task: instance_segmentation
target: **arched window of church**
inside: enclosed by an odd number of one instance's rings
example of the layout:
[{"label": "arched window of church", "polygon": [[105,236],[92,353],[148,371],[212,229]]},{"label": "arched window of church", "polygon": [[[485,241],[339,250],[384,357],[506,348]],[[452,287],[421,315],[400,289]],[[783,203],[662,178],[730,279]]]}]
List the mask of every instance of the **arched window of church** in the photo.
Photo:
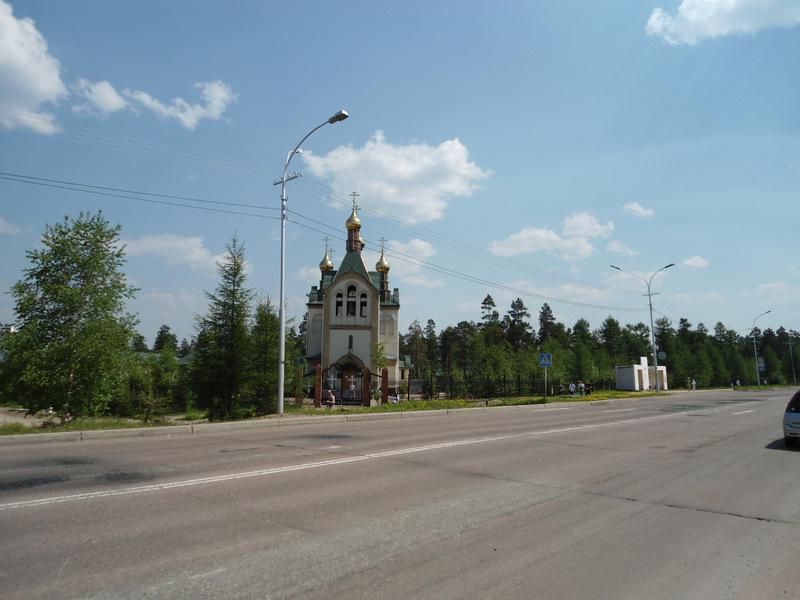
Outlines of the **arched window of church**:
[{"label": "arched window of church", "polygon": [[360,296],[360,313],[359,313],[361,317],[366,317],[367,315],[367,294],[363,292]]},{"label": "arched window of church", "polygon": [[340,316],[342,312],[343,302],[343,296],[341,292],[336,294],[335,307],[335,316]]},{"label": "arched window of church", "polygon": [[356,287],[352,285],[347,288],[347,316],[356,316]]}]

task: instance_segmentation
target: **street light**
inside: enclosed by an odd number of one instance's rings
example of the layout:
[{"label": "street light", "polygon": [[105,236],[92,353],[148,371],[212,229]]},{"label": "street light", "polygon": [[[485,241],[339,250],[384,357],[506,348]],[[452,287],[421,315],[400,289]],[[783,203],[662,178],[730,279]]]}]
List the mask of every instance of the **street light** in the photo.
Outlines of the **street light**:
[{"label": "street light", "polygon": [[753,321],[751,332],[753,339],[754,353],[755,365],[757,384],[760,388],[760,374],[758,362],[757,347],[756,343],[755,330],[755,323],[760,317],[765,315],[771,313],[771,310],[768,310],[763,313],[759,314]]},{"label": "street light", "polygon": [[651,327],[651,338],[655,371],[656,387],[656,392],[660,391],[658,371],[658,360],[653,317],[652,296],[658,294],[651,292],[651,283],[656,274],[668,268],[675,266],[673,262],[654,272],[648,280],[638,275],[634,274],[614,265],[610,265],[612,268],[632,276],[644,282],[647,287],[647,293],[645,294],[648,298]]},{"label": "street light", "polygon": [[285,255],[286,201],[286,183],[301,176],[301,174],[296,172],[287,176],[288,167],[294,155],[300,153],[300,147],[315,131],[328,124],[334,124],[348,118],[349,114],[344,110],[340,110],[325,121],[307,133],[287,156],[282,176],[274,181],[274,185],[281,184],[281,223],[280,256],[279,329],[279,349],[278,386],[277,390],[278,398],[278,414],[284,414],[284,384],[285,362]]}]

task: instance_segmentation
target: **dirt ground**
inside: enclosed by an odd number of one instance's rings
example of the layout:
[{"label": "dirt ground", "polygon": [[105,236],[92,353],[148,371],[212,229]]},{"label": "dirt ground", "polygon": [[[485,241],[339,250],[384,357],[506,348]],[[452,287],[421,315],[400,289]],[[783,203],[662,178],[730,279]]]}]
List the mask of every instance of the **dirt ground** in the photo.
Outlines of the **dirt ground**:
[{"label": "dirt ground", "polygon": [[42,423],[43,419],[38,417],[25,416],[27,410],[16,408],[0,407],[0,424],[15,423],[19,423],[24,425],[33,427],[38,426]]}]

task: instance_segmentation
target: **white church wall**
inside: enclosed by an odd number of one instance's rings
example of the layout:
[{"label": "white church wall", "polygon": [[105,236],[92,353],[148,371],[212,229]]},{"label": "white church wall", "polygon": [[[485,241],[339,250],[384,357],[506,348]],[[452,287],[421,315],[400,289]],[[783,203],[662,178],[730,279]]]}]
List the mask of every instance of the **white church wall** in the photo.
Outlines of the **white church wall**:
[{"label": "white church wall", "polygon": [[[333,329],[330,335],[330,356],[332,362],[338,360],[338,358],[350,352],[359,357],[367,366],[371,366],[372,357],[371,330]],[[352,335],[352,349],[350,349],[350,338]]]}]

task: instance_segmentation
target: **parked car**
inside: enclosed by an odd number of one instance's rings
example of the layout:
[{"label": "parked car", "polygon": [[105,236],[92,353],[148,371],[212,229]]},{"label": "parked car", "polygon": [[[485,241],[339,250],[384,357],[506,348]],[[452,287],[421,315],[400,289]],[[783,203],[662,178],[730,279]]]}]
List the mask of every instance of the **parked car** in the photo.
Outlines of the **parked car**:
[{"label": "parked car", "polygon": [[787,446],[795,446],[800,436],[800,390],[791,399],[787,405],[783,420],[783,429],[785,442]]}]

